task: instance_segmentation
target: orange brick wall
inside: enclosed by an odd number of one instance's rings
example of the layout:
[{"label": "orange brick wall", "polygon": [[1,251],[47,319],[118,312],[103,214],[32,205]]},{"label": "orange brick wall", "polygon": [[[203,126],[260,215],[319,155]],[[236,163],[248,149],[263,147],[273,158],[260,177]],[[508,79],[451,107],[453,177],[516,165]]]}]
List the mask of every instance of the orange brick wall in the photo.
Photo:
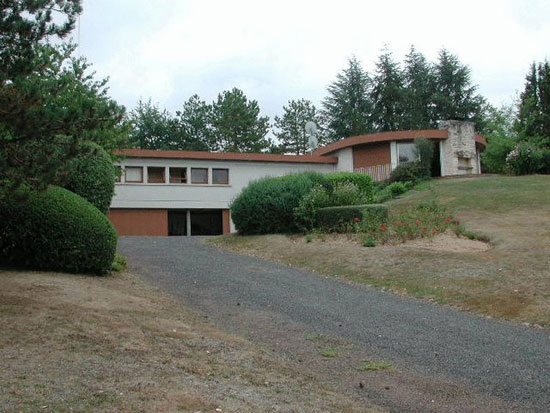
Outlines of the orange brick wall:
[{"label": "orange brick wall", "polygon": [[119,235],[142,236],[168,236],[168,215],[167,210],[128,209],[112,209],[108,212],[107,216],[114,226]]},{"label": "orange brick wall", "polygon": [[353,167],[357,168],[373,166],[387,164],[391,163],[390,142],[379,142],[381,143],[376,143],[364,145],[360,145],[353,148]]}]

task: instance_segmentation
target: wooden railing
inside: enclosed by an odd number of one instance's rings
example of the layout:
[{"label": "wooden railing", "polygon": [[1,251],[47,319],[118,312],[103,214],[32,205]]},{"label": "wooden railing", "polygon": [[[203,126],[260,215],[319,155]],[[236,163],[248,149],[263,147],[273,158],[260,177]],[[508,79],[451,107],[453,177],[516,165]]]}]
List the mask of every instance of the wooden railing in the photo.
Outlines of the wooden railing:
[{"label": "wooden railing", "polygon": [[382,164],[384,165],[379,165],[367,167],[355,168],[354,170],[355,172],[364,173],[370,176],[376,182],[384,181],[390,178],[392,170],[391,164]]}]

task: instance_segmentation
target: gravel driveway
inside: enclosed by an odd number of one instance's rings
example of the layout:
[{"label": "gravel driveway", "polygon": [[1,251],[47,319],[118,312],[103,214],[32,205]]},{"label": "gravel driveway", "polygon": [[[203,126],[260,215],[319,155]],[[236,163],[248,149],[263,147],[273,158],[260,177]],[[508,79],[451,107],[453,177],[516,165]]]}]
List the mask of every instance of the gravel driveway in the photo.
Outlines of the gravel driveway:
[{"label": "gravel driveway", "polygon": [[[203,243],[200,238],[173,237],[167,238],[126,237],[119,240],[119,251],[128,257],[131,268],[159,287],[181,298],[187,305],[232,330],[253,337],[255,330],[266,329],[266,320],[272,323],[277,334],[285,331],[285,325],[300,325],[311,331],[344,338],[356,346],[406,369],[425,376],[437,376],[475,389],[483,395],[510,403],[511,410],[547,411],[550,405],[550,336],[546,330],[538,330],[514,324],[487,319],[470,314],[354,284],[270,262],[225,251]],[[259,318],[250,317],[254,312],[264,314]]]}]

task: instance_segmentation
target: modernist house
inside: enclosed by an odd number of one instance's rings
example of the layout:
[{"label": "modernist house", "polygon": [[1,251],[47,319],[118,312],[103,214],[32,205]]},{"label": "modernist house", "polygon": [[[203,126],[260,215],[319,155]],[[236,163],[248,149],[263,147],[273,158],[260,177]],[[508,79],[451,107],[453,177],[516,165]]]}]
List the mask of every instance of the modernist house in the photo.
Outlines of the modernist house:
[{"label": "modernist house", "polygon": [[121,152],[126,157],[117,166],[122,168],[122,174],[115,187],[115,193],[108,216],[120,235],[166,236],[171,235],[211,235],[231,233],[235,231],[230,215],[229,207],[231,202],[249,182],[268,176],[278,176],[307,171],[329,172],[338,171],[356,171],[369,174],[376,180],[385,180],[394,168],[401,163],[413,160],[414,139],[421,137],[427,138],[434,142],[434,153],[433,176],[480,174],[480,153],[486,145],[485,138],[474,133],[474,124],[462,121],[441,121],[439,129],[425,130],[388,132],[351,137],[317,149],[310,155],[283,155],[256,153],[233,153],[128,149]]}]

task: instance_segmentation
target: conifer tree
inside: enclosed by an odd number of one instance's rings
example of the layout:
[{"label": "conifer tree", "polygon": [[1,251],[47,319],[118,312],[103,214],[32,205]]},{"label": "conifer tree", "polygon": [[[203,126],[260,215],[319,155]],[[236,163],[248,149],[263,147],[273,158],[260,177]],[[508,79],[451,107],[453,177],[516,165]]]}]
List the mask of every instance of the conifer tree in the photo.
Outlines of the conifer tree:
[{"label": "conifer tree", "polygon": [[432,100],[435,90],[435,80],[431,65],[429,64],[424,55],[411,46],[410,52],[406,55],[404,65],[404,83],[405,87],[404,102],[404,110],[403,129],[413,130],[433,128],[437,126],[433,116],[433,105]]},{"label": "conifer tree", "polygon": [[373,130],[370,119],[370,115],[372,110],[372,104],[370,96],[371,81],[366,71],[364,71],[359,61],[354,56],[348,60],[348,64],[347,68],[337,75],[336,79],[328,88],[328,96],[322,101],[323,109],[322,114],[325,119],[328,139],[334,141],[352,136],[368,133]]},{"label": "conifer tree", "polygon": [[550,137],[550,64],[546,61],[538,64],[533,63],[526,77],[526,82],[524,90],[520,96],[517,130],[524,137],[532,137],[536,136],[543,137]]}]

